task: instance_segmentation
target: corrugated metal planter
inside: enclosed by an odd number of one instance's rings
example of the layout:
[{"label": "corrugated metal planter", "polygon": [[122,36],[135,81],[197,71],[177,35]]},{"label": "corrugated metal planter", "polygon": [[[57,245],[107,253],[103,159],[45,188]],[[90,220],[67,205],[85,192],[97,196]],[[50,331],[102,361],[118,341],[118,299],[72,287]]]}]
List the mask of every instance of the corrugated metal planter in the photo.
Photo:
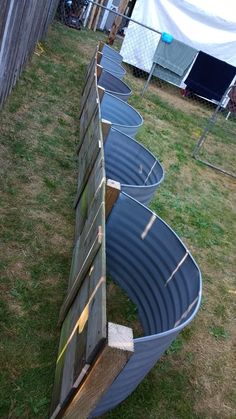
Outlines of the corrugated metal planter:
[{"label": "corrugated metal planter", "polygon": [[143,124],[143,119],[141,115],[131,106],[125,102],[110,94],[105,92],[102,99],[101,104],[101,114],[103,118],[111,122],[114,128],[116,128],[130,136],[134,137],[138,130]]},{"label": "corrugated metal planter", "polygon": [[178,237],[165,222],[141,204],[122,192],[108,220],[106,237],[107,249],[107,269],[112,278],[125,290],[132,301],[137,305],[139,317],[144,331],[144,337],[135,339],[135,352],[123,370],[111,386],[93,413],[92,418],[100,415],[111,409],[124,400],[139,384],[183,328],[191,322],[199,309],[201,298],[201,274],[198,267],[187,249]]},{"label": "corrugated metal planter", "polygon": [[126,73],[126,70],[118,63],[107,57],[103,55],[99,64],[111,73],[117,77],[121,79],[123,78]]},{"label": "corrugated metal planter", "polygon": [[106,44],[103,44],[102,50],[101,51],[105,57],[106,56],[108,58],[112,59],[112,60],[117,62],[117,63],[121,64],[123,59],[122,55],[117,51],[112,48]]},{"label": "corrugated metal planter", "polygon": [[121,132],[113,128],[111,128],[109,133],[105,142],[105,157],[106,177],[117,181],[121,183],[121,190],[125,192],[137,200],[144,204],[149,203],[157,188],[164,178],[164,172],[161,165],[152,153],[150,153],[147,149],[132,138]]},{"label": "corrugated metal planter", "polygon": [[104,69],[103,69],[98,81],[98,85],[102,87],[109,93],[115,96],[124,101],[127,101],[132,92],[128,85],[125,83],[120,79]]}]

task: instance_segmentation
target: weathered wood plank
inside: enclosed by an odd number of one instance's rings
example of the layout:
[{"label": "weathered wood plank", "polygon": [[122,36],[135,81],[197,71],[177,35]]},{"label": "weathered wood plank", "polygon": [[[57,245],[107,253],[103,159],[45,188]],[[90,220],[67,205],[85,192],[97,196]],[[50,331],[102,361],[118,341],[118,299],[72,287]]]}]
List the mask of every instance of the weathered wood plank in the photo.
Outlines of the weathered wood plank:
[{"label": "weathered wood plank", "polygon": [[[51,409],[50,409],[52,413],[55,411],[60,403],[60,396],[62,381],[62,377],[65,359],[65,355],[62,351],[66,344],[69,335],[70,325],[70,316],[68,315],[64,322],[62,327],[61,330],[60,340],[58,352],[58,358],[56,364],[55,376],[54,383],[52,398],[51,405]],[[59,357],[60,353],[61,355],[59,359]]]},{"label": "weathered wood plank", "polygon": [[100,86],[98,86],[98,95],[100,103],[101,103],[103,97],[105,92],[105,88],[104,88]]},{"label": "weathered wood plank", "polygon": [[101,60],[103,56],[103,53],[99,51],[97,53],[97,64],[100,65]]},{"label": "weathered wood plank", "polygon": [[[91,363],[95,357],[103,342],[106,336],[106,267],[105,244],[102,245],[97,255],[91,268],[94,272],[90,280],[90,290],[89,292],[92,303],[90,304],[88,322],[87,338],[86,347],[86,362]],[[103,221],[105,221],[105,217],[103,217]]]},{"label": "weathered wood plank", "polygon": [[102,73],[103,69],[103,67],[101,65],[97,64],[96,67],[95,71],[96,70],[97,77],[97,81],[99,81],[99,79]]},{"label": "weathered wood plank", "polygon": [[79,237],[84,227],[85,222],[89,215],[90,209],[97,212],[102,201],[104,201],[103,194],[103,190],[105,181],[104,158],[101,150],[97,157],[96,161],[86,184],[83,190],[82,194],[77,195],[75,201],[76,217],[75,240]]},{"label": "weathered wood plank", "polygon": [[[63,335],[62,344],[59,349],[56,373],[57,379],[57,384],[54,388],[54,403],[52,404],[51,417],[57,417],[64,405],[70,401],[87,372],[90,365],[87,360],[88,345],[87,334],[91,335],[89,351],[95,356],[103,345],[107,337],[105,296],[106,292],[105,271],[105,247],[99,251],[96,257],[91,268],[83,282],[80,291],[77,295],[66,317],[62,327]],[[97,316],[96,320],[92,325],[91,320]],[[101,303],[104,303],[103,308]]]},{"label": "weathered wood plank", "polygon": [[[74,384],[82,370],[85,365],[85,358],[84,354],[86,349],[86,342],[83,338],[87,336],[87,328],[88,322],[86,318],[87,314],[86,311],[86,307],[89,297],[89,289],[90,285],[89,281],[89,277],[87,277],[84,282],[77,297],[72,305],[70,310],[71,314],[71,331],[70,329],[71,336],[71,340],[66,351],[63,373],[61,390],[60,397],[60,404],[63,404],[68,397],[74,392]],[[77,371],[77,375],[75,378],[75,369]],[[80,356],[79,354],[78,347],[80,351]]]},{"label": "weathered wood plank", "polygon": [[96,89],[96,78],[97,76],[95,70],[95,62],[94,60],[94,64],[88,76],[83,92],[80,105],[80,117],[81,115],[85,105],[88,98],[89,93],[92,86],[93,84],[93,88]]},{"label": "weathered wood plank", "polygon": [[63,419],[86,419],[96,406],[99,401],[108,389],[114,380],[119,374],[132,355],[134,350],[133,343],[133,336],[132,329],[112,323],[108,323],[108,339],[106,344],[98,356],[93,366],[87,376],[63,414]]},{"label": "weathered wood plank", "polygon": [[[99,19],[102,9],[103,8],[99,7],[98,10],[94,23],[93,27],[93,31],[96,32]],[[100,0],[99,3],[99,4],[104,5],[104,1],[106,0]]]},{"label": "weathered wood plank", "polygon": [[120,183],[112,180],[108,179],[106,183],[106,187],[105,204],[105,214],[106,220],[110,214],[115,203],[119,197],[120,191],[121,191],[121,187]]},{"label": "weathered wood plank", "polygon": [[94,5],[93,4],[89,19],[88,26],[87,24],[88,29],[91,29],[92,27],[93,22],[96,11],[98,6]]},{"label": "weathered wood plank", "polygon": [[95,111],[98,106],[98,93],[96,85],[95,86],[95,82],[91,87],[86,101],[80,117],[80,141],[83,142],[84,136],[89,125],[93,115]]},{"label": "weathered wood plank", "polygon": [[[113,45],[115,39],[122,20],[122,17],[118,15],[116,15],[115,19],[112,26],[111,30],[108,37],[108,43],[109,45]],[[129,0],[120,0],[119,6],[118,7],[118,11],[120,14],[124,14],[129,2]]]},{"label": "weathered wood plank", "polygon": [[79,199],[84,188],[87,182],[93,168],[98,155],[101,149],[102,145],[102,140],[101,127],[99,117],[99,110],[97,109],[89,125],[85,135],[80,150],[79,148],[78,161],[78,180],[77,199]]},{"label": "weathered wood plank", "polygon": [[112,123],[109,121],[105,119],[103,119],[101,120],[102,130],[103,144],[104,144],[106,140],[112,126]]},{"label": "weathered wood plank", "polygon": [[70,280],[69,286],[68,293],[62,305],[59,318],[59,322],[61,325],[80,287],[82,282],[92,263],[104,239],[104,230],[105,208],[104,201],[100,207],[98,213],[94,215],[92,213],[89,217],[82,232],[80,237],[78,238],[78,242],[77,246],[80,248],[80,252],[75,252],[77,258],[74,262],[73,260],[74,266],[73,272],[74,276]]},{"label": "weathered wood plank", "polygon": [[55,10],[58,0],[43,0],[39,1],[15,0],[1,0],[1,7],[0,30],[0,105],[2,104],[11,91],[23,68],[33,51],[37,42],[45,31],[50,21],[48,18],[49,10]]},{"label": "weathered wood plank", "polygon": [[97,59],[97,55],[98,47],[96,46],[94,54],[92,58],[87,67],[87,70],[85,76],[84,89],[85,87],[85,86],[87,82],[87,80],[91,71],[95,68],[95,64]]},{"label": "weathered wood plank", "polygon": [[[62,325],[60,343],[57,360],[55,378],[51,408],[51,416],[56,411],[61,409],[61,407],[68,397],[71,392],[73,392],[74,372],[77,363],[80,363],[81,367],[85,366],[85,356],[84,360],[76,358],[76,349],[73,345],[80,346],[84,346],[84,349],[81,348],[81,354],[86,351],[86,344],[83,339],[80,339],[80,334],[85,333],[86,335],[87,325],[87,315],[84,311],[89,297],[89,277],[84,282],[79,293],[76,298]],[[75,353],[68,366],[69,357],[68,357],[70,353]]]}]

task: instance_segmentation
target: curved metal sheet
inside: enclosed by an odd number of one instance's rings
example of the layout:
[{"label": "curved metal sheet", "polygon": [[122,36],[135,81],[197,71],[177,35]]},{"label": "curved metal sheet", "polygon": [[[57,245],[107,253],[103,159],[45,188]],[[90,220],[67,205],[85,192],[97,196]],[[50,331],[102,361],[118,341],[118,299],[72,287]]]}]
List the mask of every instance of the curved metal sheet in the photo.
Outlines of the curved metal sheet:
[{"label": "curved metal sheet", "polygon": [[121,190],[125,192],[143,204],[148,204],[152,198],[157,188],[164,178],[164,171],[161,165],[154,155],[150,152],[142,145],[132,138],[114,128],[111,128],[104,145],[105,153],[105,161],[106,177],[117,181],[121,183]]},{"label": "curved metal sheet", "polygon": [[144,206],[124,193],[121,193],[119,198],[111,213],[107,223],[107,269],[112,278],[125,290],[132,301],[137,305],[139,317],[144,331],[144,337],[134,339],[135,352],[121,373],[113,383],[94,411],[91,417],[96,417],[111,409],[124,400],[138,385],[184,327],[192,321],[200,306],[202,287],[201,274],[198,267],[186,247],[170,227],[160,218]]},{"label": "curved metal sheet", "polygon": [[126,73],[126,71],[120,64],[115,61],[114,61],[106,56],[103,55],[99,64],[107,70],[113,74],[117,77],[121,79],[123,78]]},{"label": "curved metal sheet", "polygon": [[131,106],[127,103],[110,94],[105,92],[102,99],[101,104],[101,114],[102,118],[107,120],[111,122],[112,126],[132,137],[134,137],[138,130],[143,124],[143,119],[141,115]]},{"label": "curved metal sheet", "polygon": [[122,55],[117,51],[112,48],[106,44],[103,44],[102,53],[108,58],[112,59],[112,60],[117,62],[117,63],[121,64],[123,59]]},{"label": "curved metal sheet", "polygon": [[128,85],[125,83],[120,79],[104,69],[103,69],[98,81],[98,85],[102,87],[109,93],[115,96],[124,101],[127,101],[132,92]]}]

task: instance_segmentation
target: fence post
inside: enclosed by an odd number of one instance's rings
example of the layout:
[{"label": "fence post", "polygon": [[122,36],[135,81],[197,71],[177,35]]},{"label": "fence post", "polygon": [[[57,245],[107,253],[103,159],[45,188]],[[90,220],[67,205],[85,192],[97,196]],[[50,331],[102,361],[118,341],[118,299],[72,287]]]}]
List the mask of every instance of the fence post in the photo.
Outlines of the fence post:
[{"label": "fence post", "polygon": [[[117,15],[113,23],[108,39],[108,43],[109,45],[113,45],[115,38],[121,22],[122,21],[122,17]],[[123,15],[125,11],[129,2],[129,0],[121,0],[118,8],[118,12]]]}]

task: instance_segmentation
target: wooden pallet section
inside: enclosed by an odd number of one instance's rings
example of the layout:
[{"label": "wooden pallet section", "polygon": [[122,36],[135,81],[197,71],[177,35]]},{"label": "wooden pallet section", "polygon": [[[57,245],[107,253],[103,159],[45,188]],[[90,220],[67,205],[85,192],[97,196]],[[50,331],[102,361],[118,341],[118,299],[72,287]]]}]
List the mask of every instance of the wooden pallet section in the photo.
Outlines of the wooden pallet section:
[{"label": "wooden pallet section", "polygon": [[89,67],[87,74],[81,102],[80,121],[80,139],[77,150],[79,172],[78,177],[78,186],[75,201],[75,210],[76,218],[75,237],[69,281],[67,294],[60,310],[59,323],[61,332],[51,407],[51,419],[66,418],[75,418],[86,419],[124,366],[133,352],[133,335],[131,329],[119,325],[108,323],[106,316],[106,265],[105,242],[105,223],[120,192],[120,185],[116,182],[106,181],[103,142],[110,128],[109,122],[102,122],[100,114],[100,98],[104,93],[97,88],[97,49]]}]

